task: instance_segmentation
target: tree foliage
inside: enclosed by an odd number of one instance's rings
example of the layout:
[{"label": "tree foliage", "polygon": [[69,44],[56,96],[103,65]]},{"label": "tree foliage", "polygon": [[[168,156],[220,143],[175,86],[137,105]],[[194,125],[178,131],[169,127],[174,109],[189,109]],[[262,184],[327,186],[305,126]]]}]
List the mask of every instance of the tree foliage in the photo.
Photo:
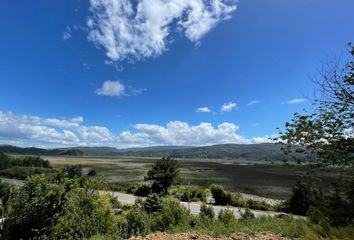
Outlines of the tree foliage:
[{"label": "tree foliage", "polygon": [[167,194],[168,192],[169,187],[177,181],[179,174],[179,166],[177,161],[169,157],[165,158],[163,158],[157,161],[153,167],[149,170],[145,179],[151,182],[152,184],[152,191],[156,193]]},{"label": "tree foliage", "polygon": [[327,165],[337,165],[341,166],[348,165],[352,166],[354,162],[354,63],[354,47],[349,43],[350,52],[350,56],[348,60],[345,64],[341,64],[337,61],[330,61],[323,66],[318,78],[313,80],[317,86],[317,89],[313,100],[314,110],[312,114],[303,114],[295,113],[293,119],[285,124],[285,131],[280,133],[280,137],[276,139],[287,146],[284,149],[286,153],[290,153],[294,156],[300,152],[304,152],[310,162]]},{"label": "tree foliage", "polygon": [[48,177],[41,175],[28,177],[28,180],[24,187],[17,189],[13,189],[8,199],[5,214],[5,221],[3,227],[2,237],[5,239],[28,239],[36,237],[42,237],[49,236],[56,220],[56,216],[62,209],[65,199],[66,190],[65,185],[53,184]]},{"label": "tree foliage", "polygon": [[52,233],[52,239],[85,239],[98,234],[106,234],[113,233],[115,229],[115,222],[111,202],[109,196],[103,195],[89,194],[85,189],[77,188],[72,191],[68,194],[64,209],[59,215]]}]

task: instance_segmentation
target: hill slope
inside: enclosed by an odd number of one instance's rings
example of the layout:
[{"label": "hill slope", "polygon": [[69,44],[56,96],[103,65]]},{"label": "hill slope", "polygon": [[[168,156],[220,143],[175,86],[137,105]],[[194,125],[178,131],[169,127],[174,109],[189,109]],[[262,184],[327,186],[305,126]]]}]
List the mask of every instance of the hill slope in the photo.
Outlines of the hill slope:
[{"label": "hill slope", "polygon": [[160,157],[169,156],[179,158],[207,158],[214,159],[218,158],[231,159],[258,160],[273,161],[277,161],[290,160],[290,157],[284,154],[281,149],[281,146],[275,144],[266,143],[262,144],[226,144],[216,145],[201,147],[193,147],[178,149],[150,150],[142,149],[135,151],[131,151],[119,152],[119,155],[132,156],[155,157]]},{"label": "hill slope", "polygon": [[130,156],[153,157],[164,157],[169,156],[177,158],[197,158],[216,159],[220,158],[225,159],[260,160],[271,161],[279,161],[290,160],[290,157],[284,154],[281,149],[281,146],[269,143],[265,143],[261,144],[224,144],[200,147],[176,146],[160,146],[141,148],[118,149],[111,147],[84,147],[62,148],[53,149],[29,148],[23,148],[7,145],[0,145],[0,151],[17,154],[40,155],[52,155],[56,156],[59,155],[82,156]]}]

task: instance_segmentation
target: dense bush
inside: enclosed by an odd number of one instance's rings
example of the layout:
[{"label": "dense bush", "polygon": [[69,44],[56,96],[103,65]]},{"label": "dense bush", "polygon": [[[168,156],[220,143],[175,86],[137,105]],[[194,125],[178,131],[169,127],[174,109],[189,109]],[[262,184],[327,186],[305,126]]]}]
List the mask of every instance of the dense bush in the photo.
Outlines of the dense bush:
[{"label": "dense bush", "polygon": [[83,173],[82,170],[82,166],[80,165],[65,165],[63,169],[62,170],[60,177],[63,178],[78,178],[82,177]]},{"label": "dense bush", "polygon": [[152,193],[146,198],[142,205],[144,210],[148,213],[151,214],[161,212],[162,208],[162,200],[157,193]]},{"label": "dense bush", "polygon": [[152,229],[155,230],[164,231],[176,226],[187,226],[188,224],[188,220],[189,212],[186,208],[181,205],[179,200],[172,198],[165,198],[162,202],[162,208],[160,213],[155,215],[153,219]]},{"label": "dense bush", "polygon": [[88,177],[92,177],[97,175],[97,174],[96,170],[92,169],[90,169],[87,174]]},{"label": "dense bush", "polygon": [[221,209],[218,215],[218,220],[222,223],[227,226],[235,224],[237,221],[236,219],[233,211],[229,209]]},{"label": "dense bush", "polygon": [[254,209],[267,211],[271,211],[274,210],[274,207],[266,202],[264,201],[255,200],[251,199],[248,199],[246,202],[246,206],[249,208]]},{"label": "dense bush", "polygon": [[110,190],[112,191],[123,192],[131,194],[134,194],[136,190],[139,186],[139,185],[135,183],[123,182],[109,182],[108,185]]},{"label": "dense bush", "polygon": [[211,206],[205,205],[207,204],[202,204],[200,208],[200,211],[199,216],[202,218],[209,219],[213,219],[215,217],[215,213],[213,207]]},{"label": "dense bush", "polygon": [[225,191],[223,187],[220,185],[211,185],[210,188],[211,193],[216,205],[229,205],[231,202],[232,198],[230,193]]},{"label": "dense bush", "polygon": [[134,191],[134,193],[133,191],[134,195],[144,197],[148,196],[151,192],[151,187],[147,185],[143,184],[139,186]]},{"label": "dense bush", "polygon": [[320,224],[324,226],[329,225],[336,227],[346,226],[354,224],[354,178],[353,169],[347,173],[339,178],[331,187],[329,191],[322,197],[321,201],[311,207],[307,214],[312,221]]},{"label": "dense bush", "polygon": [[[199,224],[206,226],[211,225],[213,221],[215,216],[215,214],[214,210],[212,206],[209,206],[205,204],[202,204],[200,208],[199,217]],[[198,222],[198,218],[196,221],[197,223],[193,225],[196,225]]]},{"label": "dense bush", "polygon": [[146,235],[150,230],[150,220],[148,214],[144,211],[137,209],[134,208],[128,212],[126,216],[128,227],[127,231],[128,235],[128,236],[139,235]]},{"label": "dense bush", "polygon": [[62,209],[65,200],[65,196],[67,188],[63,185],[55,184],[51,183],[50,178],[38,175],[30,177],[25,185],[19,189],[13,189],[7,202],[5,213],[5,220],[2,231],[2,235],[3,239],[28,239],[36,237],[49,237],[56,222],[56,216]]},{"label": "dense bush", "polygon": [[112,207],[109,196],[105,195],[90,195],[85,189],[79,188],[70,192],[67,196],[67,200],[62,211],[59,215],[52,233],[52,239],[84,239],[99,234],[107,234],[115,232],[115,220]]},{"label": "dense bush", "polygon": [[315,183],[311,182],[312,183],[308,182],[300,181],[301,180],[297,181],[293,188],[291,198],[286,202],[284,210],[291,213],[301,215],[306,215],[307,212],[311,206],[317,206],[321,201],[323,199],[321,190],[319,188]]},{"label": "dense bush", "polygon": [[261,210],[270,211],[275,209],[273,206],[264,201],[262,201],[250,199],[247,200],[243,198],[241,194],[237,193],[231,193],[227,191],[225,191],[223,187],[219,185],[210,185],[210,190],[214,199],[216,205],[228,205],[236,207],[246,207],[248,208]]},{"label": "dense bush", "polygon": [[182,186],[171,190],[170,193],[170,194],[179,199],[186,202],[189,201],[199,201],[206,202],[207,198],[207,191],[206,189],[199,186]]}]

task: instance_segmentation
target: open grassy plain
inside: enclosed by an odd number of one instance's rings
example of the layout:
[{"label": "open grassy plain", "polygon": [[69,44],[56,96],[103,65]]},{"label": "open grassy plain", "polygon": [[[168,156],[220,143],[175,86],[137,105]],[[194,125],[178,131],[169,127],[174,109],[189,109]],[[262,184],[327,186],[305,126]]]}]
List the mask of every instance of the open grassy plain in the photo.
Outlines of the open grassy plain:
[{"label": "open grassy plain", "polygon": [[[212,159],[178,159],[181,167],[181,173],[182,181],[186,184],[189,180],[192,184],[203,185],[207,185],[215,183],[222,184],[227,190],[239,191],[260,196],[284,199],[290,195],[291,188],[297,179],[301,177],[307,178],[316,176],[320,178],[323,182],[326,185],[334,179],[337,173],[334,169],[327,170],[311,169],[307,166],[272,164],[265,162],[249,162],[234,160]],[[105,176],[110,182],[123,182],[127,183],[142,182],[147,171],[158,158],[136,157],[121,157],[117,158],[103,157],[55,157],[43,156],[44,159],[48,159],[55,168],[60,168],[67,164],[79,164],[83,166],[84,170],[91,168],[95,169],[97,174]]]}]

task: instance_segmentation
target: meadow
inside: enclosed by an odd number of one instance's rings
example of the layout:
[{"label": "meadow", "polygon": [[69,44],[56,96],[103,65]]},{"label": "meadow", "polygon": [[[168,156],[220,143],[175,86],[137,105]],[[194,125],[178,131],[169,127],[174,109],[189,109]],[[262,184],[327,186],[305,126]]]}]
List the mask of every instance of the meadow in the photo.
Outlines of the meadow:
[{"label": "meadow", "polygon": [[[210,159],[178,159],[181,167],[181,180],[183,185],[188,183],[203,186],[216,183],[222,185],[228,190],[241,192],[279,199],[286,199],[290,195],[292,187],[298,178],[310,178],[315,176],[321,179],[324,185],[328,185],[329,182],[333,181],[337,173],[334,169],[326,170],[313,169],[308,166],[301,166],[289,164],[272,164],[268,162],[257,161],[253,162],[236,160]],[[48,159],[54,168],[59,168],[65,165],[78,164],[82,165],[85,172],[91,169],[95,169],[98,175],[104,176],[111,182],[134,183],[143,182],[145,174],[148,170],[158,158],[138,157],[64,157],[44,156],[43,159]]]}]

